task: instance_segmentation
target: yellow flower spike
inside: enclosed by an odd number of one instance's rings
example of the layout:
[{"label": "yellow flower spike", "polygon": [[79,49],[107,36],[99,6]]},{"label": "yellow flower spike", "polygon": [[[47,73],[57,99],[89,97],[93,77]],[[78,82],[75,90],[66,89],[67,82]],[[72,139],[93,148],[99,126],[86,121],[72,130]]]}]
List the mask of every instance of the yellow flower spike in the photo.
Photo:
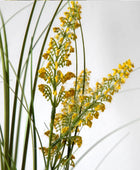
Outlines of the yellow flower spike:
[{"label": "yellow flower spike", "polygon": [[53,91],[53,95],[56,96],[57,95],[57,91],[55,91],[57,90]]},{"label": "yellow flower spike", "polygon": [[56,60],[55,65],[55,70],[59,69],[58,68],[58,62]]}]

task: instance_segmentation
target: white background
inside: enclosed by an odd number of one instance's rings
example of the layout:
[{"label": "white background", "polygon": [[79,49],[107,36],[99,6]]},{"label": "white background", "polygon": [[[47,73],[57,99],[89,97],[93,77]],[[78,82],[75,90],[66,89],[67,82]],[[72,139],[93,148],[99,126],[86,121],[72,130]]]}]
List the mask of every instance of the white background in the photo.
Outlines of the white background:
[{"label": "white background", "polygon": [[[136,68],[140,67],[140,2],[136,1],[93,1],[81,2],[82,8],[82,22],[83,26],[86,50],[87,68],[92,71],[91,76],[91,87],[95,86],[96,81],[101,81],[101,78],[112,72],[112,68],[117,68],[118,64],[121,63],[130,58],[134,64]],[[93,125],[91,129],[87,127],[84,128],[81,134],[83,138],[83,145],[77,152],[75,155],[77,159],[91,146],[102,137],[113,130],[124,124],[140,117],[140,113],[139,108],[140,104],[139,100],[140,92],[140,70],[133,72],[130,77],[122,87],[119,93],[114,95],[111,104],[107,104],[105,112],[101,113],[98,120],[93,120]],[[101,170],[140,170],[140,122],[138,122],[116,133],[101,143],[88,154],[77,166],[74,170],[94,170],[98,164],[113,146],[124,136],[129,132],[129,134],[107,157],[98,169]],[[17,64],[19,59],[21,46],[31,7],[31,6],[19,14],[6,25],[7,30],[9,46],[10,59],[16,70],[17,68]],[[43,142],[43,146],[47,145],[47,140],[43,134],[46,130],[44,122],[49,126],[51,107],[37,90],[35,101],[35,110],[37,127]],[[4,2],[0,1],[0,8],[3,14],[5,21],[18,10],[31,2]],[[56,0],[52,2],[47,2],[35,39],[37,38],[50,19],[58,3]],[[32,149],[30,144],[27,160],[27,170],[32,169],[32,157],[31,153]],[[24,138],[23,132],[26,119],[26,112],[23,112],[23,116],[22,121],[23,125],[21,133],[20,147],[22,148]],[[40,41],[34,53],[33,59],[35,67],[42,42]],[[38,151],[38,169],[42,170],[44,168],[41,153],[42,152]],[[32,30],[40,9],[42,2],[38,2],[35,13],[34,19],[32,25]],[[0,123],[3,123],[3,99],[1,94],[0,99],[0,106],[1,110],[0,115]],[[82,51],[79,50],[79,72],[81,71],[82,65]],[[10,83],[14,90],[15,79],[12,70],[10,72],[11,76]],[[29,89],[29,82],[26,88],[26,97],[30,100]],[[58,26],[59,22],[58,16],[54,22],[54,26]],[[0,93],[3,94],[2,83],[2,79],[0,82]],[[19,155],[18,165],[20,170],[20,161],[21,163],[20,155],[22,152],[21,148],[21,153]],[[28,51],[26,49],[25,56],[26,57]],[[13,97],[11,94],[11,102],[13,101]],[[80,36],[80,34],[77,30],[77,35]],[[31,33],[28,40],[30,42]],[[0,65],[0,75],[2,70]],[[63,15],[62,11],[59,16]],[[45,50],[47,49],[47,41]],[[73,55],[71,59],[75,59]],[[53,35],[51,31],[50,36]],[[74,66],[71,68],[75,70]],[[37,83],[41,83],[41,80]]]}]

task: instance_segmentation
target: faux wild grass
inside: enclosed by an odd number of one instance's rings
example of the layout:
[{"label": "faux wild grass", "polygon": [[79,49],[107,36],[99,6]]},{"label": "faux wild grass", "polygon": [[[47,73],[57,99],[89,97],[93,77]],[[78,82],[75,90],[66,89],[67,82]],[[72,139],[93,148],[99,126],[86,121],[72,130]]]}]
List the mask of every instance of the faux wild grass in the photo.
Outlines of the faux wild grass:
[{"label": "faux wild grass", "polygon": [[[28,146],[31,139],[32,146],[32,166],[33,170],[37,170],[39,157],[38,159],[37,150],[39,150],[42,154],[42,158],[44,162],[42,169],[49,170],[58,170],[63,169],[68,170],[75,167],[87,154],[91,150],[104,140],[118,131],[138,121],[138,119],[128,123],[114,130],[99,140],[76,161],[74,154],[82,145],[82,136],[80,136],[81,130],[86,126],[91,128],[94,120],[99,118],[100,113],[105,111],[106,102],[111,102],[113,95],[119,91],[133,70],[134,66],[130,59],[119,65],[117,69],[113,69],[113,73],[103,78],[101,82],[97,82],[94,88],[90,87],[90,81],[91,71],[87,69],[85,44],[81,18],[82,8],[79,2],[71,1],[62,2],[63,0],[57,2],[57,6],[55,11],[49,21],[45,25],[45,29],[40,30],[40,34],[35,41],[36,32],[37,32],[43,12],[44,12],[47,1],[43,2],[32,32],[30,32],[33,18],[37,7],[37,0],[32,3],[24,7],[18,11],[6,21],[4,21],[2,13],[0,12],[1,23],[2,25],[0,29],[0,53],[2,69],[1,77],[3,82],[4,99],[4,121],[2,125],[0,125],[0,162],[1,170],[14,170],[18,169],[25,170],[27,164]],[[16,71],[10,60],[8,41],[6,30],[6,25],[17,15],[31,5],[32,5],[21,48],[19,56],[18,68]],[[36,114],[34,105],[36,90],[40,91],[46,100],[50,103],[52,110],[50,114],[50,125],[47,125],[48,129],[44,134],[49,142],[48,146],[43,144],[41,138],[42,134],[39,134],[38,129],[36,126]],[[20,142],[21,138],[20,134],[20,130],[23,124],[22,117],[23,110],[26,111],[27,115],[26,127],[24,131],[25,138],[23,146],[20,146]],[[52,26],[56,17],[63,9],[67,5],[68,9],[60,19],[60,24],[52,28]],[[41,48],[37,55],[37,64],[35,68],[33,66],[34,51],[39,43],[41,43]],[[11,69],[14,73],[16,81],[14,87],[11,87],[9,69]],[[82,57],[78,55],[78,38],[82,43]],[[71,60],[71,55],[75,55],[75,72],[72,71],[70,66],[73,64]],[[25,94],[26,90],[26,85],[30,90],[29,98],[30,96],[30,101],[28,101]],[[83,59],[83,68],[79,74],[79,60]],[[39,77],[43,81],[42,85],[37,83]],[[48,37],[50,40],[46,50],[45,47]],[[21,163],[17,166],[18,157],[20,157]],[[53,36],[49,37],[49,33],[53,29]],[[71,87],[67,90],[67,84],[69,81]],[[13,101],[10,100],[10,95],[14,95]],[[23,153],[19,155],[18,155],[18,154],[22,147]],[[80,32],[80,37],[77,37],[77,32]],[[62,110],[58,113],[57,111],[58,107]],[[28,76],[29,76],[30,81],[26,81]],[[28,42],[29,47],[25,46]],[[37,140],[40,142],[38,147]],[[29,39],[29,31],[31,35]],[[41,66],[41,62],[43,62],[43,66]],[[44,40],[41,42],[41,37]],[[25,56],[25,51],[28,54]],[[9,107],[12,103],[12,108]],[[64,70],[67,70],[66,74]]]}]

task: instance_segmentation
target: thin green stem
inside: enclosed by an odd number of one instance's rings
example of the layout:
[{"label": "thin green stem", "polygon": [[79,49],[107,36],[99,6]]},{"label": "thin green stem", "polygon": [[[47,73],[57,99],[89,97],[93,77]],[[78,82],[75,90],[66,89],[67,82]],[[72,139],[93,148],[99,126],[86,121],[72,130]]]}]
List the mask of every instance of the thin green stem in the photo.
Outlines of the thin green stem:
[{"label": "thin green stem", "polygon": [[4,80],[5,78],[4,85],[4,150],[5,160],[6,160],[4,164],[4,166],[5,170],[7,170],[7,168],[6,161],[8,164],[9,160],[9,155],[8,157],[9,153],[9,88],[8,83],[9,85],[9,80],[6,68],[6,62],[4,58],[4,53],[3,44],[1,36],[1,33],[0,36],[0,46],[1,56],[2,62],[3,74]]},{"label": "thin green stem", "polygon": [[4,160],[3,162],[2,149],[2,143],[0,139],[0,158],[1,170],[5,169],[4,168],[3,164]]},{"label": "thin green stem", "polygon": [[[38,62],[36,69],[34,81],[32,94],[32,98],[31,101],[34,102],[35,93],[36,89],[36,86],[38,78],[38,72],[40,65],[43,52],[46,42],[47,39],[52,25],[58,11],[63,1],[64,0],[61,0],[53,16],[49,26],[43,42],[39,57]],[[25,141],[24,145],[23,154],[22,166],[21,170],[24,170],[25,169],[25,165],[26,159],[27,150],[29,135],[30,126],[29,122],[28,122],[26,130]],[[31,116],[32,114],[32,109],[30,104],[30,110],[29,112]]]},{"label": "thin green stem", "polygon": [[33,5],[30,15],[27,26],[24,38],[22,47],[19,61],[17,76],[18,78],[16,81],[15,92],[14,101],[13,108],[12,119],[11,130],[10,143],[9,154],[12,155],[13,147],[14,136],[15,122],[16,114],[17,98],[19,86],[19,82],[18,81],[20,78],[21,69],[23,57],[25,48],[25,45],[26,43],[29,30],[29,29],[33,15],[37,0],[35,0],[33,4]]},{"label": "thin green stem", "polygon": [[[37,29],[37,27],[39,23],[40,18],[46,3],[46,2],[45,0],[43,4],[37,20],[34,31],[32,37],[31,43],[29,49],[28,55],[25,67],[24,77],[23,84],[23,89],[25,88],[25,84],[27,75],[27,72],[29,60],[30,54],[32,55],[32,50],[33,50],[32,46],[34,37]],[[14,159],[16,164],[17,158],[18,144],[19,144],[18,139],[19,141],[19,133],[21,122],[20,124],[21,120],[21,115],[22,109],[22,105],[20,105],[19,115],[18,120],[18,126],[17,130],[16,143],[15,151],[15,155]],[[36,167],[37,167],[37,157],[36,148],[35,150],[36,146],[36,138],[35,131],[33,128],[34,134],[34,139],[35,145],[34,143],[35,147],[34,148],[35,152],[33,155],[34,156],[33,163],[34,161],[33,166]],[[24,93],[22,93],[21,96],[21,100],[22,102],[23,98]],[[31,65],[31,69],[32,71],[32,67]],[[31,92],[32,94],[32,90],[31,88]],[[31,93],[31,97],[32,99],[32,95]],[[31,80],[32,81],[32,78],[31,76]],[[35,119],[32,120],[35,121]],[[33,83],[31,82],[31,84]],[[32,59],[32,56],[31,57]]]},{"label": "thin green stem", "polygon": [[11,20],[18,14],[22,11],[28,7],[32,5],[32,3],[31,3],[27,5],[22,8],[13,14],[9,19],[4,22],[4,24],[2,24],[2,27],[1,25],[0,30]]}]

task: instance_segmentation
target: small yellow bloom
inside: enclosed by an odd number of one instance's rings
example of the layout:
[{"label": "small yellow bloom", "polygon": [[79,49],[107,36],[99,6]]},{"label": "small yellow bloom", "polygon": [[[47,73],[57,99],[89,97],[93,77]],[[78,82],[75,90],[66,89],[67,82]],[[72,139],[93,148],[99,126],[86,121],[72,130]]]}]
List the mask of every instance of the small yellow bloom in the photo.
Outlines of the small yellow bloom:
[{"label": "small yellow bloom", "polygon": [[51,64],[51,62],[48,62],[46,68],[50,68],[49,67]]},{"label": "small yellow bloom", "polygon": [[59,42],[61,45],[64,39],[62,36],[59,40]]},{"label": "small yellow bloom", "polygon": [[60,50],[59,48],[56,52],[56,56],[59,56]]},{"label": "small yellow bloom", "polygon": [[58,81],[58,76],[59,75],[55,76],[55,80],[57,84]]},{"label": "small yellow bloom", "polygon": [[69,19],[70,23],[72,21],[72,17],[70,17]]},{"label": "small yellow bloom", "polygon": [[57,95],[57,91],[55,91],[57,90],[53,91],[53,95],[56,96]]},{"label": "small yellow bloom", "polygon": [[54,27],[53,30],[55,32],[57,32],[61,29],[58,27]]},{"label": "small yellow bloom", "polygon": [[70,47],[70,52],[73,53],[74,51],[74,49],[71,45]]},{"label": "small yellow bloom", "polygon": [[58,68],[58,62],[56,60],[55,65],[55,70],[59,69]]},{"label": "small yellow bloom", "polygon": [[63,134],[66,133],[69,128],[70,127],[65,127],[61,129],[61,133]]}]

